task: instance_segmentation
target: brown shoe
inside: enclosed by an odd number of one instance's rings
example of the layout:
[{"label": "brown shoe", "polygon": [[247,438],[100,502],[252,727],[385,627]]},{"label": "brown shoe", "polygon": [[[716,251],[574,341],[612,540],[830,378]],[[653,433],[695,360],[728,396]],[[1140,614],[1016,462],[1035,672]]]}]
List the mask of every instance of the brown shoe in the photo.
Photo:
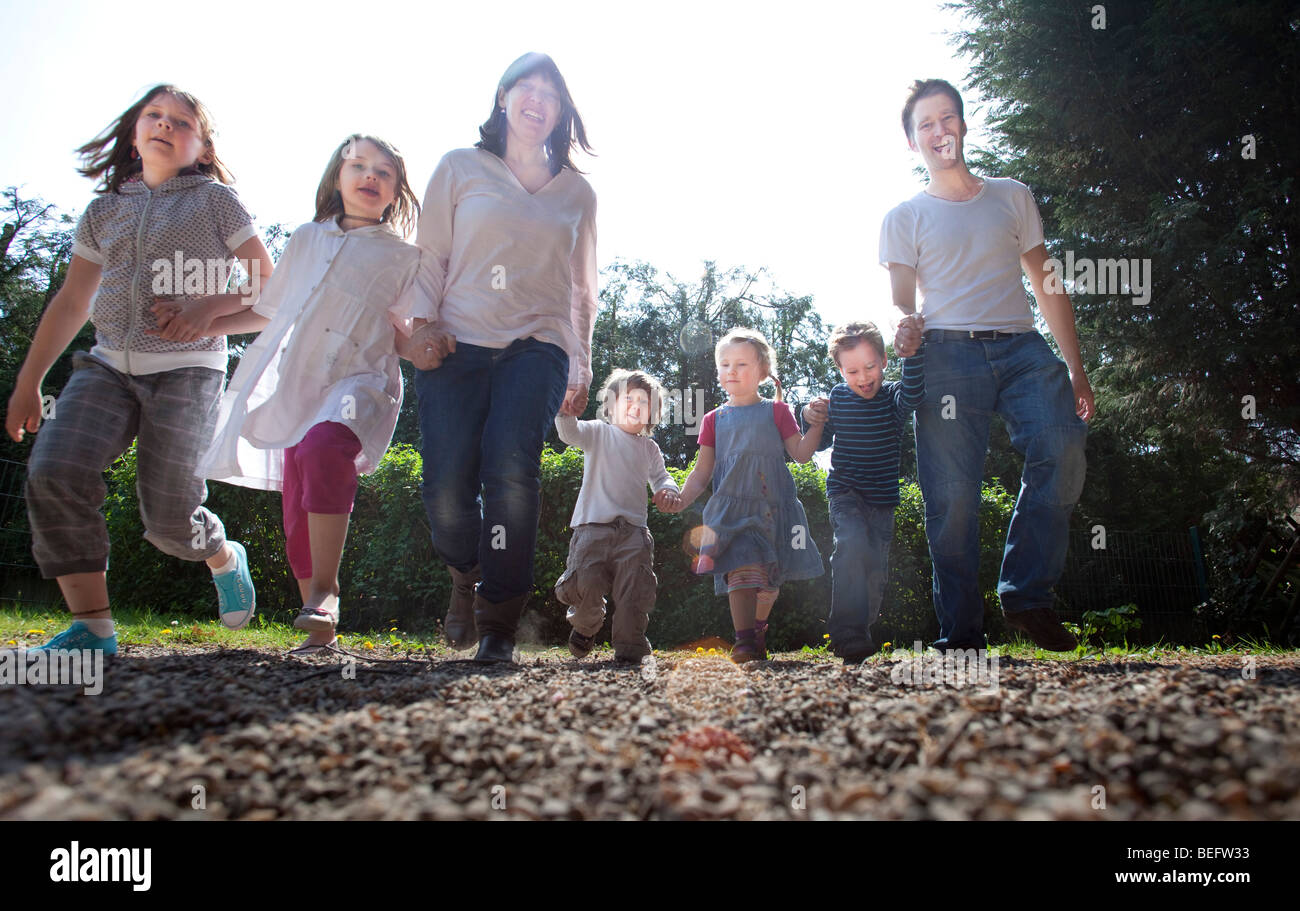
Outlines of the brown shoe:
[{"label": "brown shoe", "polygon": [[1036,645],[1045,650],[1062,652],[1075,650],[1078,644],[1076,638],[1064,628],[1058,616],[1050,607],[1040,607],[1016,612],[1004,611],[1004,618],[1010,626],[1025,633]]},{"label": "brown shoe", "polygon": [[444,631],[447,642],[455,649],[465,649],[475,644],[478,640],[473,607],[476,584],[481,580],[481,570],[477,566],[465,573],[449,566],[448,568],[453,580],[453,590],[448,611],[444,623]]}]

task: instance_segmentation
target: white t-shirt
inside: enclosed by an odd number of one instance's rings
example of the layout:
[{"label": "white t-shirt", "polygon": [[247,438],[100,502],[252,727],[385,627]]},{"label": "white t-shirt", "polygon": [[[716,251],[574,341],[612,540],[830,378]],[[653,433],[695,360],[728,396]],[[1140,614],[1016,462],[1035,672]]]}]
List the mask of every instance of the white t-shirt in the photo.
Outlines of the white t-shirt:
[{"label": "white t-shirt", "polygon": [[294,231],[253,311],[272,320],[247,349],[224,395],[214,439],[195,472],[201,477],[259,489],[283,489],[283,450],[300,442],[313,425],[331,420],[349,426],[363,445],[355,460],[358,474],[373,473],[392,439],[404,394],[393,329],[409,334],[420,255],[419,248],[406,242],[386,223],[345,232],[334,222],[304,224]]},{"label": "white t-shirt", "polygon": [[663,489],[680,490],[666,470],[664,459],[658,445],[649,437],[631,434],[601,420],[579,421],[574,417],[560,415],[554,420],[561,440],[584,451],[583,481],[571,521],[572,528],[587,523],[610,523],[621,517],[631,524],[643,527],[647,525],[647,483],[655,493]]},{"label": "white t-shirt", "polygon": [[879,254],[880,264],[898,263],[917,269],[918,311],[924,316],[926,329],[1029,331],[1035,327],[1023,281],[1020,256],[1044,242],[1041,219],[1035,202],[1027,186],[1011,178],[986,178],[976,197],[960,202],[943,200],[923,192],[891,209],[882,223]]}]

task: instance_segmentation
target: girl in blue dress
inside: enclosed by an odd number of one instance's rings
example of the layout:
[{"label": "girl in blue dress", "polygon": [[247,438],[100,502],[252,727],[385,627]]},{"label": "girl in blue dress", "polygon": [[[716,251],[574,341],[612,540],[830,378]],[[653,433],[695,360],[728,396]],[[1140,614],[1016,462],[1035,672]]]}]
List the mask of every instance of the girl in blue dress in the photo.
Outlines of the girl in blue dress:
[{"label": "girl in blue dress", "polygon": [[[787,455],[799,463],[807,463],[819,445],[822,428],[815,424],[802,436],[791,408],[781,400],[783,392],[773,369],[776,354],[763,336],[756,331],[737,327],[726,334],[714,349],[720,384],[729,397],[727,403],[704,416],[699,435],[699,455],[674,511],[688,507],[712,481],[713,493],[705,507],[695,572],[714,574],[716,594],[727,594],[736,635],[732,658],[737,664],[766,658],[765,637],[768,617],[782,582],[818,577],[824,572],[821,557],[810,535],[807,519],[785,461]],[[760,398],[757,388],[769,376],[776,387],[776,402]]]}]

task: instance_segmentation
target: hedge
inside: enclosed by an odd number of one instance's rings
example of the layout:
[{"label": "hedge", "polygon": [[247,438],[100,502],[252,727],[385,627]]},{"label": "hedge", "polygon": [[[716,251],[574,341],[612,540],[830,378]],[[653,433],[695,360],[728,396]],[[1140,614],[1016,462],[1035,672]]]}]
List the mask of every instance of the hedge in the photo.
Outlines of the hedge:
[{"label": "hedge", "polygon": [[[397,626],[404,630],[427,630],[443,618],[450,593],[450,576],[434,556],[420,494],[421,459],[412,446],[394,445],[373,475],[362,477],[341,570],[342,630],[365,630]],[[170,614],[215,615],[215,600],[205,565],[170,559],[144,542],[135,489],[134,447],[110,469],[106,516],[113,548],[109,578],[112,603]],[[650,507],[649,526],[655,540],[655,571],[659,580],[659,598],[647,633],[656,647],[672,647],[714,636],[730,639],[731,627],[726,599],[713,595],[712,577],[693,575],[684,541],[689,530],[700,523],[702,500],[680,515],[665,515]],[[568,524],[582,479],[582,452],[572,448],[559,452],[547,448],[543,453],[535,590],[521,627],[521,641],[560,645],[568,635],[565,608],[554,596],[553,585],[564,569],[570,533]],[[301,604],[285,558],[279,494],[212,483],[207,504],[221,518],[231,538],[246,544],[261,613],[288,621]],[[932,641],[938,633],[931,600],[931,573],[920,490],[915,483],[903,483],[896,519],[888,586],[875,638],[909,645],[915,640]],[[827,571],[822,577],[784,585],[772,616],[769,643],[782,650],[822,644],[829,607],[831,536],[823,471],[811,463],[789,466]],[[1015,501],[1001,485],[994,481],[982,487],[980,584],[985,598],[985,629],[995,641],[1005,633],[995,591],[1005,532]],[[681,485],[690,469],[668,469]],[[597,641],[609,639],[609,621]]]}]

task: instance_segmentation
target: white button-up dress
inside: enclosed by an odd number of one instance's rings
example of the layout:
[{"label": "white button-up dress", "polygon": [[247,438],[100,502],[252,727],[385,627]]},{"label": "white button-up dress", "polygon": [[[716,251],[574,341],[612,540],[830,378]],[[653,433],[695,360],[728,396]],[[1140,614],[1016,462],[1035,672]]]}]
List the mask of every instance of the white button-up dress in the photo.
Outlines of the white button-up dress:
[{"label": "white button-up dress", "polygon": [[349,427],[363,444],[356,461],[358,475],[375,470],[392,438],[403,398],[402,380],[393,329],[409,334],[421,249],[404,241],[387,223],[345,232],[332,221],[306,223],[294,231],[254,310],[271,321],[245,352],[227,389],[214,439],[196,471],[202,477],[258,489],[283,490],[284,450],[300,442],[312,425],[333,420]]}]

